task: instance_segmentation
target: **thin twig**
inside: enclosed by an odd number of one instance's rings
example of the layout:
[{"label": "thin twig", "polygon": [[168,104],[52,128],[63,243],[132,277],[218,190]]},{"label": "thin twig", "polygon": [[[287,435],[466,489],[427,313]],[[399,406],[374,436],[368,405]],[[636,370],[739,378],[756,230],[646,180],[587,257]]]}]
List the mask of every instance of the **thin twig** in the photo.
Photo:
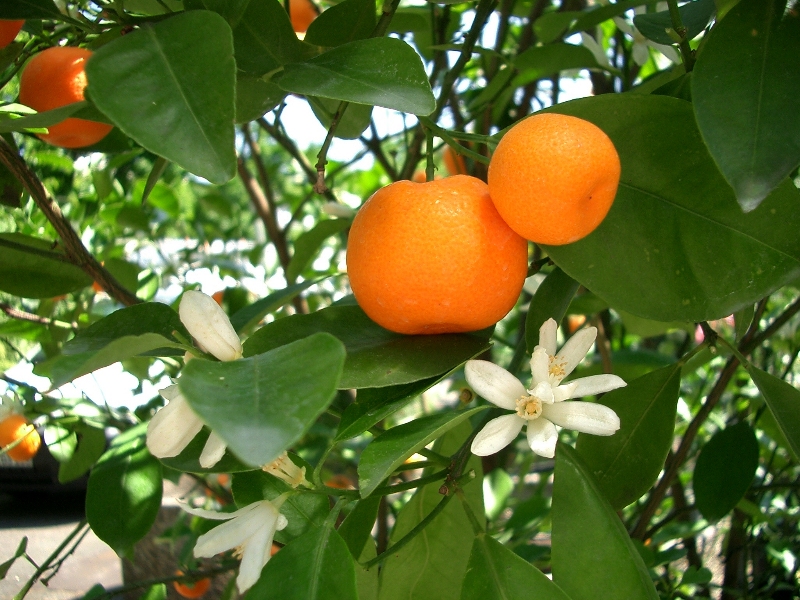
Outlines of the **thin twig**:
[{"label": "thin twig", "polygon": [[79,328],[76,322],[70,323],[41,316],[18,309],[4,302],[0,302],[0,310],[9,317],[16,320],[20,320],[34,323],[46,326],[55,326],[60,328],[76,330]]}]

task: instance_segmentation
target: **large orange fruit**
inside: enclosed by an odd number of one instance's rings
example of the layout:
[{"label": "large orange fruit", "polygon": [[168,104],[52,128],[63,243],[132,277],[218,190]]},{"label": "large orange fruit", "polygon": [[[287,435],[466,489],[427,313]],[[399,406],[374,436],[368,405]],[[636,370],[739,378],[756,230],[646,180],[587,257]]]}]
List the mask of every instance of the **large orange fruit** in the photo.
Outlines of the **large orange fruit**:
[{"label": "large orange fruit", "polygon": [[310,0],[290,0],[289,6],[290,10],[290,18],[293,28],[296,33],[305,33],[311,23],[319,14]]},{"label": "large orange fruit", "polygon": [[25,20],[0,20],[0,49],[4,48],[14,41],[14,40],[24,24]]},{"label": "large orange fruit", "polygon": [[0,448],[4,448],[23,437],[22,441],[15,446],[6,453],[13,461],[22,462],[32,459],[39,450],[41,443],[41,439],[39,434],[27,420],[24,416],[17,414],[11,414],[0,423]]},{"label": "large orange fruit", "polygon": [[504,135],[492,156],[488,172],[488,182],[490,194],[499,213],[512,229],[527,239],[540,244],[557,245],[572,243],[588,235],[602,222],[612,205],[618,186],[621,168],[619,157],[612,142],[600,128],[580,118],[552,113],[541,113],[519,122]]},{"label": "large orange fruit", "polygon": [[347,265],[351,286],[356,299],[368,316],[385,328],[404,334],[430,334],[473,331],[487,327],[499,321],[515,305],[527,273],[527,243],[510,229],[498,214],[491,201],[486,184],[473,177],[460,175],[424,183],[399,181],[377,191],[359,210],[350,229],[347,252]]},{"label": "large orange fruit", "polygon": [[[26,65],[20,80],[20,102],[40,112],[50,110],[84,100],[84,90],[87,84],[86,74],[84,70],[86,62],[92,54],[90,50],[73,47],[53,47],[35,55]],[[37,136],[52,145],[68,148],[77,148],[91,145],[99,141],[111,131],[112,125],[75,118],[69,118],[48,128],[48,133]]]}]

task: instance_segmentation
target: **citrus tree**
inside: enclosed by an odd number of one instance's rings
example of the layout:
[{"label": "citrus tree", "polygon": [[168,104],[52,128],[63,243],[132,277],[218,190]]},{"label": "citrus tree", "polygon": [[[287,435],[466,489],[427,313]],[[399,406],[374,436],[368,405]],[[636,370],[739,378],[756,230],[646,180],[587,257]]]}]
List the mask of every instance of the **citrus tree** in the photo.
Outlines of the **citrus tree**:
[{"label": "citrus tree", "polygon": [[[477,2],[212,0],[4,0],[0,6],[0,202],[0,296],[3,369],[24,361],[50,382],[47,390],[5,374],[3,454],[24,459],[38,451],[37,427],[67,482],[87,475],[86,520],[19,590],[18,599],[55,570],[86,526],[123,557],[132,557],[160,513],[163,479],[195,481],[177,523],[161,535],[180,568],[124,583],[132,597],[200,596],[218,579],[222,597],[294,599],[679,598],[797,597],[800,394],[797,389],[800,178],[800,17],[794,0],[481,0]],[[122,408],[62,391],[67,383],[120,361],[146,402]],[[29,558],[24,539],[0,569]],[[121,591],[94,586],[85,598],[108,598]]]}]

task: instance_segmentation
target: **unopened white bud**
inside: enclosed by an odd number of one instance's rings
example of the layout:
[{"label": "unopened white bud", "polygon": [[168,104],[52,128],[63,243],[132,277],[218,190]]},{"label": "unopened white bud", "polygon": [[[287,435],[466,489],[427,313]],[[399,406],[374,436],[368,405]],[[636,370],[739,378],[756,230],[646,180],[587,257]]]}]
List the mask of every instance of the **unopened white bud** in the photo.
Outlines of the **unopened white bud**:
[{"label": "unopened white bud", "polygon": [[226,314],[213,298],[201,292],[195,291],[186,291],[182,297],[179,308],[180,319],[201,349],[212,354],[221,361],[232,361],[242,357],[242,345]]}]

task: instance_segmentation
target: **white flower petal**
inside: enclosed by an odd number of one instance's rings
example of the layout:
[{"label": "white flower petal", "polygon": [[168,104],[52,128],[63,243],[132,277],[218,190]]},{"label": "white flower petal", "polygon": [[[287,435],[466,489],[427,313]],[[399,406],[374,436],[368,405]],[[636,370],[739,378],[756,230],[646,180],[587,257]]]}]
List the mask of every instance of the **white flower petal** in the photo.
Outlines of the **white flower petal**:
[{"label": "white flower petal", "polygon": [[625,381],[616,375],[610,374],[599,375],[579,378],[566,385],[575,385],[569,398],[575,398],[599,394],[623,387],[627,385]]},{"label": "white flower petal", "polygon": [[548,382],[544,381],[539,383],[531,390],[528,392],[533,396],[537,398],[544,403],[554,403],[554,396],[553,391],[551,386]]},{"label": "white flower petal", "polygon": [[217,554],[237,547],[247,543],[256,530],[264,525],[274,525],[278,513],[267,500],[254,503],[254,508],[212,529],[198,538],[194,551],[195,557],[211,557]]},{"label": "white flower petal", "polygon": [[532,382],[533,386],[543,382],[550,382],[550,377],[549,371],[550,367],[550,356],[544,347],[540,345],[537,345],[534,350],[530,361],[532,376]]},{"label": "white flower petal", "polygon": [[650,56],[648,46],[644,43],[634,43],[632,50],[632,56],[635,63],[640,66],[644,65],[649,60]]},{"label": "white flower petal", "polygon": [[680,57],[678,53],[674,47],[666,45],[651,43],[650,46],[654,48],[660,52],[668,59],[675,64],[679,64],[681,61]]},{"label": "white flower petal", "polygon": [[573,398],[578,396],[574,394],[574,390],[578,387],[575,382],[568,382],[570,383],[563,384],[553,388],[553,394],[554,402],[561,402],[568,399]]},{"label": "white flower petal", "polygon": [[471,452],[479,456],[485,456],[493,454],[504,448],[513,441],[520,431],[525,421],[515,414],[510,414],[499,417],[489,421],[473,440],[471,447]]},{"label": "white flower petal", "polygon": [[599,65],[610,67],[611,65],[609,59],[601,45],[590,35],[584,32],[581,32],[582,45],[588,49],[592,53]]},{"label": "white flower petal", "polygon": [[265,523],[257,528],[253,533],[249,540],[245,543],[238,575],[236,580],[238,589],[241,595],[256,583],[260,577],[262,570],[270,555],[267,551],[267,545],[271,546],[274,528]]},{"label": "white flower petal", "polygon": [[541,325],[539,332],[539,345],[543,347],[550,356],[555,356],[557,349],[557,332],[558,326],[555,320],[550,318]]},{"label": "white flower petal", "polygon": [[[153,417],[148,425],[146,439],[147,448],[153,456],[160,458],[174,457],[180,454],[202,428],[203,422],[192,410],[183,397],[177,392],[165,407],[161,408]],[[169,386],[174,389],[178,386]]]},{"label": "white flower petal", "polygon": [[465,366],[465,377],[468,383],[478,395],[498,406],[510,410],[516,410],[516,400],[521,397],[527,395],[525,388],[519,380],[506,370],[488,361],[476,360],[469,360]]},{"label": "white flower petal", "polygon": [[224,455],[227,447],[225,442],[217,434],[212,431],[209,436],[199,458],[199,464],[204,468],[210,468],[217,464]]},{"label": "white flower petal", "polygon": [[554,424],[548,420],[542,417],[528,422],[527,429],[527,437],[528,443],[534,453],[547,458],[552,458],[555,453],[556,444],[558,439],[558,434]]},{"label": "white flower petal", "polygon": [[624,19],[620,17],[614,17],[613,20],[619,30],[628,35],[633,36],[635,35],[635,28]]},{"label": "white flower petal", "polygon": [[584,433],[607,436],[615,433],[620,427],[619,418],[613,410],[603,405],[590,402],[574,401],[566,401],[558,403],[543,405],[542,416],[551,421],[556,425]]},{"label": "white flower petal", "polygon": [[587,327],[576,332],[564,345],[554,359],[554,363],[562,365],[563,371],[557,379],[557,383],[570,374],[585,356],[588,351],[593,345],[597,335],[597,329],[594,327]]},{"label": "white flower petal", "polygon": [[179,500],[179,507],[184,511],[195,516],[211,520],[228,520],[243,516],[257,508],[257,503],[250,504],[236,511],[228,513],[197,508],[191,506]]},{"label": "white flower petal", "polygon": [[166,400],[170,401],[182,395],[179,388],[178,384],[174,384],[160,390],[159,389],[159,394]]},{"label": "white flower petal", "polygon": [[200,346],[222,361],[235,360],[242,357],[242,347],[240,341],[227,316],[217,303],[209,296],[197,291],[188,291],[183,294],[179,308],[179,317],[186,328]]}]

